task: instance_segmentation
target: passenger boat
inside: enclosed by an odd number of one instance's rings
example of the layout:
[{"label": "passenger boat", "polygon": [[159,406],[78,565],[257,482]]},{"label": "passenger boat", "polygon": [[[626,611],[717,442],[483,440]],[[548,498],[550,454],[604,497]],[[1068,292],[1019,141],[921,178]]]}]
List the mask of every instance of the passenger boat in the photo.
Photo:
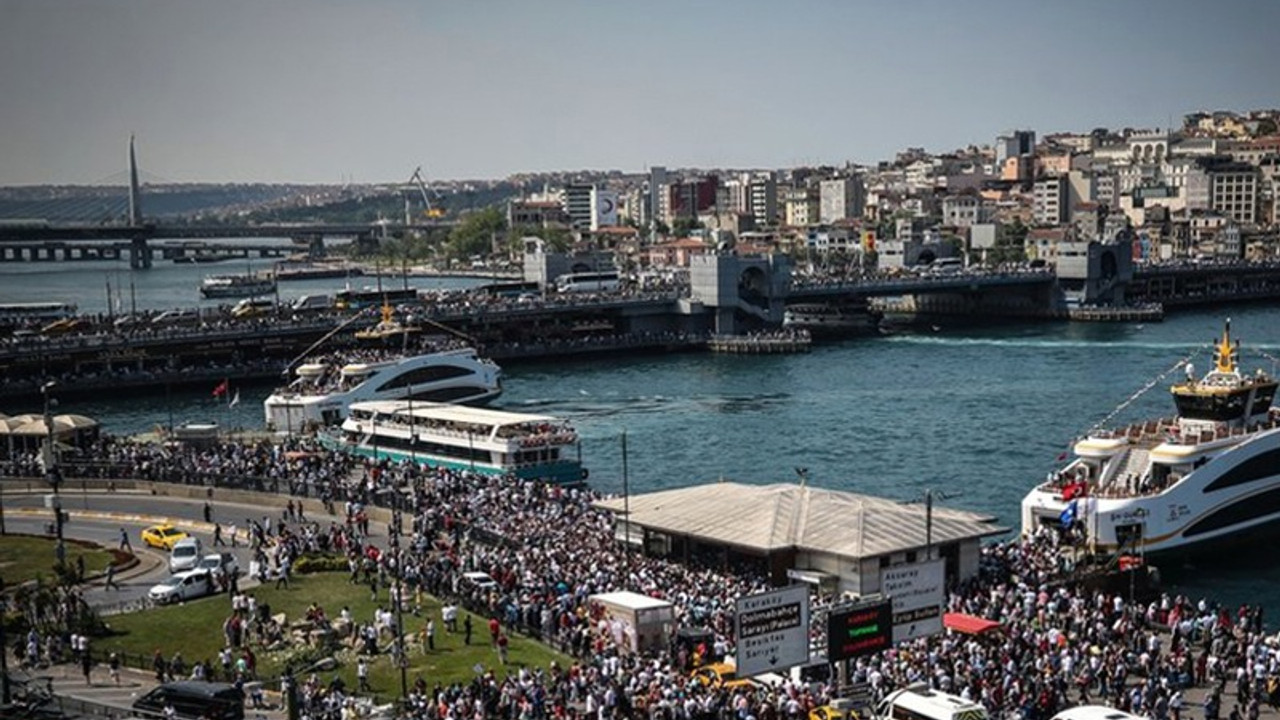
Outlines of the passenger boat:
[{"label": "passenger boat", "polygon": [[416,401],[449,402],[480,405],[499,396],[502,392],[501,369],[491,360],[479,358],[472,347],[410,356],[389,356],[386,360],[362,361],[357,359],[370,353],[357,353],[346,360],[300,364],[290,384],[273,392],[263,403],[267,426],[275,431],[290,434],[318,427],[338,425],[345,418],[352,403],[363,401],[412,399]]},{"label": "passenger boat", "polygon": [[1074,444],[1074,459],[1026,496],[1022,503],[1022,531],[1029,534],[1046,525],[1058,527],[1077,523],[1098,551],[1158,553],[1185,549],[1260,529],[1280,520],[1280,409],[1271,407],[1279,382],[1260,369],[1250,374],[1239,371],[1239,343],[1232,344],[1229,320],[1215,348],[1214,367],[1198,380],[1190,364],[1185,365],[1186,380],[1170,387],[1178,413],[1174,418],[1152,420],[1115,430],[1093,432]]},{"label": "passenger boat", "polygon": [[276,291],[276,282],[273,276],[249,273],[240,275],[215,275],[205,277],[200,288],[202,296],[209,299],[234,298],[248,298],[270,294]]},{"label": "passenger boat", "polygon": [[838,305],[822,303],[799,303],[786,306],[783,318],[783,328],[805,330],[815,337],[838,337],[868,334],[875,332],[879,319],[878,314],[871,311],[867,304],[864,302],[856,305]]},{"label": "passenger boat", "polygon": [[332,449],[374,458],[386,458],[396,461],[409,460],[426,466],[470,470],[487,474],[510,474],[523,479],[541,479],[563,484],[576,484],[586,479],[587,473],[581,466],[579,436],[566,421],[548,416],[524,414],[438,403],[423,403],[402,400],[354,403],[338,434],[320,433],[321,444]]},{"label": "passenger boat", "polygon": [[278,281],[306,280],[338,278],[362,276],[364,272],[362,267],[344,264],[324,263],[278,263],[275,273]]}]

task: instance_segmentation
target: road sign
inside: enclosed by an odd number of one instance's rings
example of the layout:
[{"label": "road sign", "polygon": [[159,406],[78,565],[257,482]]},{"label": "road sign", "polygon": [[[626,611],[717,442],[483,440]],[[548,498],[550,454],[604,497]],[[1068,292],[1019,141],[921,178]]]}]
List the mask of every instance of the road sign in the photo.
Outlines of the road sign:
[{"label": "road sign", "polygon": [[781,670],[808,663],[809,591],[807,585],[793,585],[785,588],[738,599],[736,604],[735,625],[737,648],[735,656],[738,676],[745,677]]},{"label": "road sign", "polygon": [[894,634],[893,639],[895,643],[915,638],[941,633],[943,629],[943,615],[942,610],[945,600],[945,559],[887,567],[881,570],[881,593],[892,598]]},{"label": "road sign", "polygon": [[828,661],[833,662],[869,655],[891,647],[893,642],[893,613],[890,599],[867,603],[859,603],[831,609],[828,614]]}]

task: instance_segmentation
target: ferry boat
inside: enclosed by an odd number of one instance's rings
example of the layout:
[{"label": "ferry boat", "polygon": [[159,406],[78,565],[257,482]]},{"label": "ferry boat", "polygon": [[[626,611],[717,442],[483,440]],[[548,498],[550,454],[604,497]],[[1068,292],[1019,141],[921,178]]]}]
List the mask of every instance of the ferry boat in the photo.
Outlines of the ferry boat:
[{"label": "ferry boat", "polygon": [[200,288],[201,295],[208,299],[233,298],[248,298],[270,294],[276,291],[276,281],[271,275],[243,274],[241,275],[215,275],[205,277]]},{"label": "ferry boat", "polygon": [[1186,380],[1170,387],[1177,410],[1177,417],[1147,421],[1116,430],[1092,432],[1073,446],[1075,458],[1025,497],[1021,507],[1023,533],[1031,533],[1042,527],[1077,523],[1097,551],[1145,554],[1182,550],[1256,530],[1280,520],[1280,408],[1271,407],[1279,382],[1261,370],[1245,374],[1238,369],[1239,343],[1232,344],[1229,320],[1215,348],[1214,367],[1198,380],[1190,363],[1185,366]]},{"label": "ferry boat", "polygon": [[341,423],[353,403],[362,401],[411,399],[421,401],[481,404],[498,397],[502,393],[501,368],[491,360],[479,358],[471,347],[370,362],[314,362],[300,365],[289,385],[275,391],[263,402],[267,426],[275,431],[290,434],[321,426],[333,426]]},{"label": "ferry boat", "polygon": [[875,333],[879,319],[865,301],[856,305],[845,306],[822,303],[799,303],[786,306],[783,318],[783,327],[789,329],[806,330],[816,337],[842,337]]},{"label": "ferry boat", "polygon": [[386,458],[396,461],[409,460],[426,466],[470,470],[487,474],[510,474],[523,479],[542,479],[563,484],[575,484],[587,479],[587,473],[581,466],[579,436],[566,421],[548,416],[524,414],[438,403],[423,403],[401,400],[361,402],[351,405],[351,416],[342,423],[339,434],[320,433],[320,442],[328,448],[374,458]]}]

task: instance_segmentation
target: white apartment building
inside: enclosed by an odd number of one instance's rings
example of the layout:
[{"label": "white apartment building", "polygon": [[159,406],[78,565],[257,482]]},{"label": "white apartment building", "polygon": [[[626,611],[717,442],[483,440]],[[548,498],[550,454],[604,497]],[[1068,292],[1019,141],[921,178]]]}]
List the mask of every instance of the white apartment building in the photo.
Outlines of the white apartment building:
[{"label": "white apartment building", "polygon": [[820,202],[819,221],[824,224],[831,224],[845,219],[861,217],[864,209],[865,193],[862,178],[858,176],[821,181],[819,187]]}]

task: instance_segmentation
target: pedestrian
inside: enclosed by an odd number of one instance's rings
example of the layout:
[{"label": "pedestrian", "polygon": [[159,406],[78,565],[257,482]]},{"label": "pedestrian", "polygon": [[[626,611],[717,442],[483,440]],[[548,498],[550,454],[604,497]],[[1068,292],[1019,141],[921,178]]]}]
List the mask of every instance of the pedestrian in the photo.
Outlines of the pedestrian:
[{"label": "pedestrian", "polygon": [[508,636],[504,633],[500,633],[497,639],[496,643],[498,651],[499,660],[502,665],[506,665],[508,660],[508,647],[509,643]]},{"label": "pedestrian", "polygon": [[499,621],[496,616],[491,616],[491,617],[488,623],[488,628],[491,638],[491,646],[496,646],[500,633],[501,626]]},{"label": "pedestrian", "polygon": [[212,523],[212,508],[210,504],[206,501],[203,506],[203,517],[205,523]]},{"label": "pedestrian", "polygon": [[214,524],[213,541],[214,546],[225,546],[226,544],[223,539],[221,525],[217,523]]},{"label": "pedestrian", "polygon": [[167,664],[159,648],[154,651],[152,664],[157,683],[165,683]]},{"label": "pedestrian", "polygon": [[104,585],[106,590],[119,590],[119,586],[115,582],[114,578],[115,574],[115,564],[108,564],[105,573],[105,581]]},{"label": "pedestrian", "polygon": [[85,563],[83,554],[79,554],[76,559],[77,571],[77,581],[82,583],[85,578]]},{"label": "pedestrian", "polygon": [[126,550],[131,553],[133,552],[128,534],[125,528],[121,527],[120,530],[120,537],[119,550]]},{"label": "pedestrian", "polygon": [[82,649],[80,656],[82,671],[87,685],[92,685],[90,674],[91,672],[92,662],[86,638],[81,643]]},{"label": "pedestrian", "polygon": [[231,540],[231,547],[238,547],[237,531],[237,527],[234,523],[229,526],[229,533]]},{"label": "pedestrian", "polygon": [[435,650],[435,625],[433,619],[428,619],[426,626],[426,635],[428,646],[428,650],[433,651]]},{"label": "pedestrian", "polygon": [[469,646],[472,636],[473,627],[471,615],[469,613],[465,615],[463,624],[464,632],[464,644]]},{"label": "pedestrian", "polygon": [[371,688],[368,681],[369,671],[367,660],[362,656],[358,659],[357,669],[358,691],[363,692],[369,692]]},{"label": "pedestrian", "polygon": [[116,651],[112,651],[109,656],[108,660],[109,672],[114,684],[119,685],[120,683],[120,659],[118,654]]}]

